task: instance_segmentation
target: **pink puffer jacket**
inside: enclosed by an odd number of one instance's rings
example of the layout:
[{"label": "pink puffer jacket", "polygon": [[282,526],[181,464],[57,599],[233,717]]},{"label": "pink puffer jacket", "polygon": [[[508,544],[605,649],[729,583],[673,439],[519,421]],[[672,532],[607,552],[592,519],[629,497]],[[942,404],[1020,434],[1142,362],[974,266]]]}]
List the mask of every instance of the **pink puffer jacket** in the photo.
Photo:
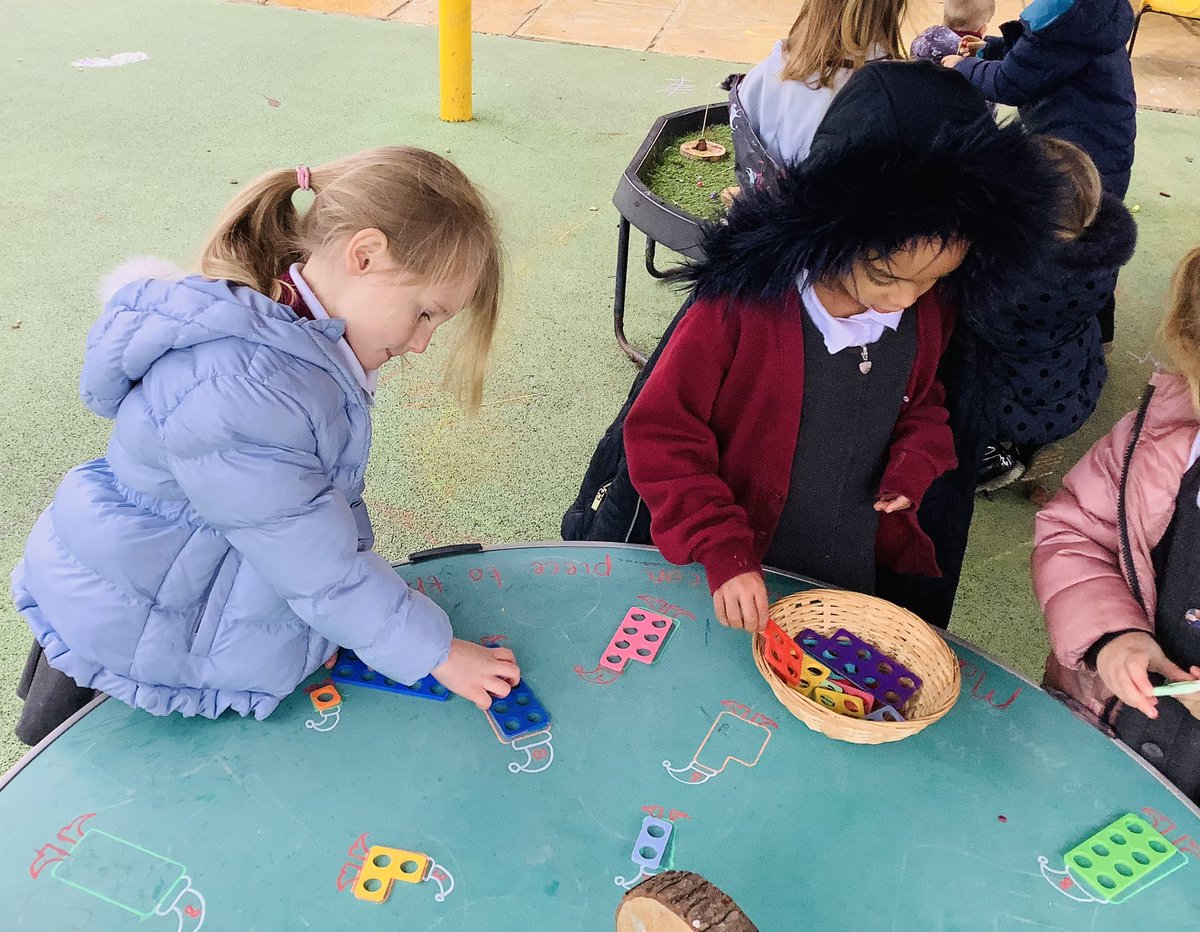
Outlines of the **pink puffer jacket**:
[{"label": "pink puffer jacket", "polygon": [[1045,616],[1052,652],[1047,660],[1044,686],[1067,696],[1098,721],[1112,697],[1097,675],[1085,666],[1082,659],[1094,642],[1104,634],[1134,628],[1153,633],[1156,598],[1151,552],[1167,530],[1200,424],[1186,381],[1181,376],[1158,373],[1150,380],[1155,387],[1132,462],[1126,492],[1126,512],[1131,554],[1145,605],[1139,604],[1131,588],[1129,570],[1120,558],[1118,497],[1123,467],[1137,412],[1126,415],[1065,477],[1062,489],[1037,516],[1032,565],[1034,589]]}]

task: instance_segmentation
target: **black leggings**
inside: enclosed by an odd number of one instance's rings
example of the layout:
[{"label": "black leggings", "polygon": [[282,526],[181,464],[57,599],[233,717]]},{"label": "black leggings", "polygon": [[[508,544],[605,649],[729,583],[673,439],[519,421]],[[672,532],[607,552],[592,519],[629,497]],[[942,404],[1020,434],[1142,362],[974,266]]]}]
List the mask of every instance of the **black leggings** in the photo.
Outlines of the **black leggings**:
[{"label": "black leggings", "polygon": [[14,731],[18,739],[27,745],[36,745],[60,725],[90,702],[97,694],[96,690],[79,686],[68,676],[48,665],[42,647],[35,640],[29,653],[17,690],[17,696],[25,702]]}]

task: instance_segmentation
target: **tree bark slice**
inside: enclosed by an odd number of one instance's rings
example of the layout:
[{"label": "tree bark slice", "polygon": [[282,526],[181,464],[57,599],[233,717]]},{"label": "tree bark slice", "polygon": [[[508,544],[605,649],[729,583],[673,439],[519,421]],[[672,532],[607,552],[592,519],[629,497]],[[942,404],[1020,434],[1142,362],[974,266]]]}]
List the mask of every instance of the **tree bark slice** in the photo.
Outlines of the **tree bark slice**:
[{"label": "tree bark slice", "polygon": [[627,893],[618,908],[616,918],[616,932],[757,932],[757,927],[747,918],[734,901],[714,885],[695,873],[671,870],[650,877]]}]

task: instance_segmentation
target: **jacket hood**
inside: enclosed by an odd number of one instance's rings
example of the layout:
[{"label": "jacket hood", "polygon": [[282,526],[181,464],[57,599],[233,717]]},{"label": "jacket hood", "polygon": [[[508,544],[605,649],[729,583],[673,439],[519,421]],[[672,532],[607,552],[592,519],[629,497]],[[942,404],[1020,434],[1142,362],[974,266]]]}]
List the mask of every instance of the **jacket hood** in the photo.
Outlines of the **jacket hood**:
[{"label": "jacket hood", "polygon": [[81,397],[89,409],[102,417],[113,418],[125,397],[164,353],[229,338],[234,338],[279,350],[327,370],[352,394],[358,391],[352,376],[338,360],[333,346],[345,330],[341,320],[298,321],[294,312],[250,288],[193,276],[178,282],[143,278],[117,290],[89,333],[80,384]]},{"label": "jacket hood", "polygon": [[998,128],[982,95],[958,72],[925,62],[873,62],[855,73],[836,97],[818,129],[808,159],[788,167],[777,186],[740,193],[723,223],[709,225],[703,243],[705,257],[683,268],[677,278],[691,282],[700,296],[728,295],[741,298],[772,298],[787,293],[801,276],[824,277],[845,275],[859,258],[891,255],[916,240],[949,241],[962,238],[971,244],[965,263],[945,281],[959,302],[987,299],[1010,275],[1027,268],[1050,247],[1053,233],[1044,205],[1057,203],[1063,181],[1047,164],[1034,137],[1014,123]]},{"label": "jacket hood", "polygon": [[1096,218],[1077,240],[1060,244],[1057,248],[1058,263],[1066,267],[1076,269],[1110,269],[1122,267],[1132,258],[1137,243],[1137,227],[1132,215],[1119,198],[1105,191]]},{"label": "jacket hood", "polygon": [[1124,48],[1130,38],[1135,16],[1129,0],[1035,0],[1021,12],[1021,19],[1035,35],[1034,41],[1044,38],[1055,43],[1069,44],[1099,54],[1106,54]]}]

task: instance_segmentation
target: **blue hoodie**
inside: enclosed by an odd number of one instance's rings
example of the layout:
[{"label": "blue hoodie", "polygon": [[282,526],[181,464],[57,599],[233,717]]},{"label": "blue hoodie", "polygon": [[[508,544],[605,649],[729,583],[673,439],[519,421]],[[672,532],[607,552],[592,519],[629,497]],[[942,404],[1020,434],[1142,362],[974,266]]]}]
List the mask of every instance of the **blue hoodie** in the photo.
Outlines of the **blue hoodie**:
[{"label": "blue hoodie", "polygon": [[1020,22],[1002,25],[1003,39],[990,36],[979,58],[968,58],[955,66],[991,101],[1018,107],[1022,121],[1034,132],[1060,137],[1079,146],[1094,160],[1107,190],[1121,198],[1126,192],[1133,162],[1136,127],[1136,94],[1126,46],[1135,20],[1129,0],[1035,0],[1021,14]]},{"label": "blue hoodie", "polygon": [[412,683],[447,658],[451,636],[449,620],[438,606],[406,585],[383,558],[370,551],[370,527],[361,500],[370,443],[369,399],[336,351],[345,326],[338,320],[300,321],[291,310],[248,288],[190,277],[180,282],[141,280],[117,292],[89,334],[80,395],[92,412],[115,421],[106,455],[69,472],[29,536],[23,560],[13,572],[13,597],[53,666],[86,685],[153,713],[216,716],[228,708],[263,719],[340,645],[353,648],[366,663],[399,682]]}]

